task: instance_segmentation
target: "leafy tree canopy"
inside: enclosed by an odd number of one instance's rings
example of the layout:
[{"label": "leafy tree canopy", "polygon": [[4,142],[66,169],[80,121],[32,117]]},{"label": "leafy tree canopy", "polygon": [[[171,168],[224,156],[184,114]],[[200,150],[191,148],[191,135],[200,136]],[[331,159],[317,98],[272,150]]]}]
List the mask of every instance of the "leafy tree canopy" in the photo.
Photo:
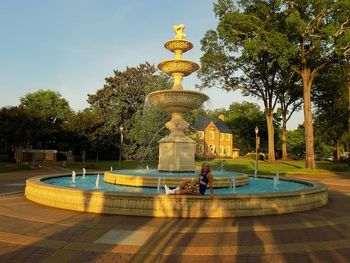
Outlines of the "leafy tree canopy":
[{"label": "leafy tree canopy", "polygon": [[[289,69],[302,79],[304,99],[305,135],[307,139],[306,150],[306,168],[314,168],[313,129],[310,97],[313,81],[317,74],[329,64],[350,55],[350,0],[331,1],[327,0],[313,0],[309,1],[301,0],[286,1],[274,0],[250,0],[244,1],[218,0],[214,7],[214,11],[219,21],[217,30],[209,30],[202,41],[202,48],[205,53],[201,59],[204,86],[213,86],[217,85],[227,90],[240,88],[245,94],[257,96],[264,100],[265,110],[274,109],[275,102],[272,102],[272,92],[279,96],[275,89],[271,89],[284,74],[276,77],[276,66],[282,70]],[[239,70],[247,77],[240,77]],[[268,123],[269,132],[271,130]]]},{"label": "leafy tree canopy", "polygon": [[57,129],[56,125],[49,121],[47,119],[45,115],[38,112],[31,112],[27,110],[23,107],[7,107],[0,109],[0,138],[1,138],[14,149],[16,161],[18,163],[22,161],[22,150],[28,146],[30,147],[34,142],[39,140],[44,141],[51,138],[51,141]]},{"label": "leafy tree canopy", "polygon": [[72,111],[67,100],[63,98],[59,92],[51,90],[46,90],[40,89],[38,91],[26,94],[26,95],[20,98],[20,106],[25,108],[27,111],[34,112],[41,112],[46,114],[52,118],[52,120],[58,120],[63,121],[67,120]]},{"label": "leafy tree canopy", "polygon": [[315,81],[315,87],[313,95],[313,99],[316,107],[315,114],[315,126],[316,128],[315,135],[322,135],[324,144],[335,146],[338,143],[346,144],[348,141],[348,135],[347,133],[349,113],[348,106],[349,108],[348,95],[347,78],[348,70],[345,63],[343,64],[334,64],[326,71],[322,72]]},{"label": "leafy tree canopy", "polygon": [[234,137],[234,147],[240,148],[242,154],[244,154],[251,151],[255,151],[255,127],[259,128],[260,145],[261,151],[266,151],[267,147],[267,130],[264,113],[263,113],[258,105],[254,103],[243,101],[245,102],[239,103],[232,103],[226,113],[227,117],[226,116],[225,121],[230,129],[233,131]]},{"label": "leafy tree canopy", "polygon": [[[106,82],[103,89],[98,90],[95,94],[89,95],[88,101],[99,117],[103,121],[103,125],[98,130],[98,136],[100,140],[120,147],[119,142],[120,127],[123,127],[124,140],[122,149],[123,155],[128,158],[136,158],[137,150],[143,141],[151,140],[155,131],[163,127],[165,123],[168,119],[162,114],[154,112],[155,116],[160,118],[152,122],[143,118],[144,105],[147,94],[153,91],[170,88],[170,79],[164,75],[158,75],[155,67],[146,62],[135,67],[127,67],[125,71],[114,70],[114,75],[106,78]],[[141,122],[146,122],[149,121],[148,126],[149,133],[140,133]]]},{"label": "leafy tree canopy", "polygon": [[301,158],[305,151],[305,144],[304,131],[304,127],[303,125],[299,125],[296,130],[287,131],[288,141],[288,150],[292,155],[293,153],[294,157]]}]

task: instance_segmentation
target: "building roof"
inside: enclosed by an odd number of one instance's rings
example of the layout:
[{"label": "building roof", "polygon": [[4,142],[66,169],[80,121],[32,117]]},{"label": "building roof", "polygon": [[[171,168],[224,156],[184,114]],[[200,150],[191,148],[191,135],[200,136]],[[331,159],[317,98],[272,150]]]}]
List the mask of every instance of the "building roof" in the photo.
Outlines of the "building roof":
[{"label": "building roof", "polygon": [[231,131],[227,126],[224,121],[221,120],[221,119],[205,116],[199,116],[197,120],[194,125],[194,128],[200,131],[204,131],[208,126],[211,122],[213,122],[221,133],[231,133]]}]

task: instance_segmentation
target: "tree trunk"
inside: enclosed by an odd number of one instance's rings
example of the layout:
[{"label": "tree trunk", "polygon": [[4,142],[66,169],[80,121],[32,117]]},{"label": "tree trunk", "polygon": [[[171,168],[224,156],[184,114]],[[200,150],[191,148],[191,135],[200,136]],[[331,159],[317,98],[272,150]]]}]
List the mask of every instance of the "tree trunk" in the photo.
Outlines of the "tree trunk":
[{"label": "tree trunk", "polygon": [[335,160],[337,160],[338,161],[340,157],[340,156],[339,152],[340,154],[339,146],[339,142],[337,139],[336,143],[335,156],[334,155]]},{"label": "tree trunk", "polygon": [[23,146],[16,146],[15,149],[15,155],[16,163],[18,164],[22,162],[23,156]]},{"label": "tree trunk", "polygon": [[348,95],[348,165],[350,168],[350,62],[348,59],[348,72],[347,79]]},{"label": "tree trunk", "polygon": [[310,79],[310,69],[306,68],[302,71],[303,85],[304,110],[304,116],[305,138],[306,153],[305,162],[305,168],[312,169],[316,168],[315,167],[314,152],[314,146],[313,123],[313,119],[311,107],[311,90],[312,82]]},{"label": "tree trunk", "polygon": [[273,117],[273,113],[271,109],[266,109],[266,117],[268,133],[268,161],[271,162],[275,161],[275,157],[274,142],[274,132]]},{"label": "tree trunk", "polygon": [[282,114],[282,160],[286,160],[288,159],[287,154],[287,139],[286,122],[287,124],[286,115],[284,111]]},{"label": "tree trunk", "polygon": [[83,149],[82,152],[82,162],[85,163],[86,159],[86,149]]},{"label": "tree trunk", "polygon": [[[96,155],[96,162],[98,162],[99,158],[99,147],[97,144]],[[99,145],[99,142],[98,143]]]}]

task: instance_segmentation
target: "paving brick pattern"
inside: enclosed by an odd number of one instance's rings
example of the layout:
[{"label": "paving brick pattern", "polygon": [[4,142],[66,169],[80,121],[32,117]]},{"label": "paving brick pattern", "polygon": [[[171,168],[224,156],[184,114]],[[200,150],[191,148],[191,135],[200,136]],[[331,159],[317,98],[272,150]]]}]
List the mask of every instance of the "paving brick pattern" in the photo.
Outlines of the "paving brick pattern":
[{"label": "paving brick pattern", "polygon": [[[220,219],[174,219],[91,214],[52,208],[36,204],[25,199],[23,192],[25,179],[38,174],[49,174],[71,172],[59,167],[45,167],[39,170],[5,174],[0,174],[0,262],[75,262],[216,262],[271,262],[275,263],[284,262],[350,262],[350,174],[342,174],[332,177],[313,176],[311,180],[325,183],[329,188],[329,202],[327,206],[310,211],[291,214],[268,216]],[[301,176],[294,176],[303,179],[311,179]]]}]

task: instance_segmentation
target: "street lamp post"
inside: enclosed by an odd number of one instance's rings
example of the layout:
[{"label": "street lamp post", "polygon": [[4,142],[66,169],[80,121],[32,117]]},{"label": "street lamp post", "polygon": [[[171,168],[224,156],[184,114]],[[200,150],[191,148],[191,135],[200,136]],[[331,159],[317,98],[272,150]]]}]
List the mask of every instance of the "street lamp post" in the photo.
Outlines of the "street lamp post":
[{"label": "street lamp post", "polygon": [[121,167],[121,155],[123,140],[123,126],[121,126],[119,127],[120,131],[120,142],[119,157],[119,170]]},{"label": "street lamp post", "polygon": [[256,141],[256,158],[255,171],[255,175],[254,173],[255,178],[257,177],[258,169],[258,134],[259,130],[257,126],[255,128],[256,139],[255,137]]}]

